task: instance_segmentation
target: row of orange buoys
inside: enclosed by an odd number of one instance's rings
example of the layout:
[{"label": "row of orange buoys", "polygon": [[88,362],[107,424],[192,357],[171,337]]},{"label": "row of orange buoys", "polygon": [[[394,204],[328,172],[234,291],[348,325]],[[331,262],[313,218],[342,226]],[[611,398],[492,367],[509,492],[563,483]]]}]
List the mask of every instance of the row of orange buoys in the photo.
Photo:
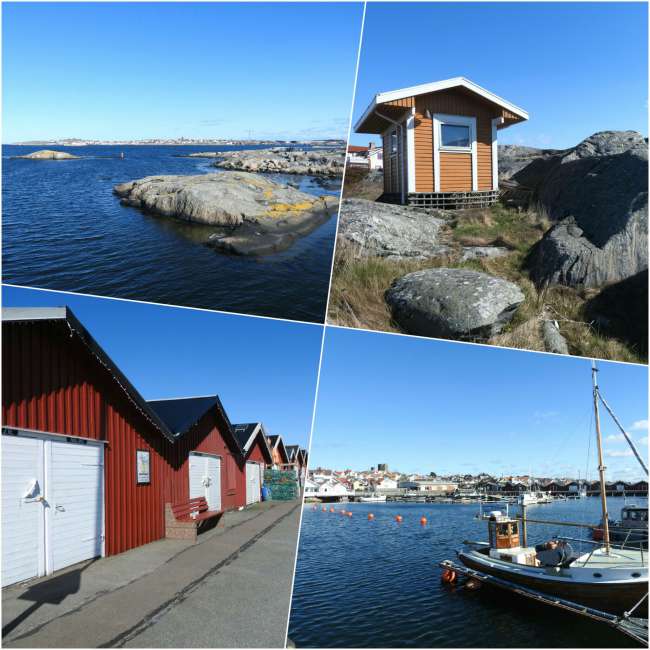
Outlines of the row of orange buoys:
[{"label": "row of orange buoys", "polygon": [[[427,525],[428,521],[426,517],[422,516],[418,522],[423,526]],[[353,512],[345,510],[339,510],[340,514],[351,517]],[[400,523],[404,520],[402,515],[395,515],[394,519],[398,523]],[[370,522],[375,519],[375,515],[372,513],[368,513],[367,518]],[[327,512],[328,508],[325,505],[321,507],[322,512]],[[332,513],[336,512],[335,507],[330,507],[329,512]],[[312,506],[312,510],[316,511],[318,509],[316,505]]]}]

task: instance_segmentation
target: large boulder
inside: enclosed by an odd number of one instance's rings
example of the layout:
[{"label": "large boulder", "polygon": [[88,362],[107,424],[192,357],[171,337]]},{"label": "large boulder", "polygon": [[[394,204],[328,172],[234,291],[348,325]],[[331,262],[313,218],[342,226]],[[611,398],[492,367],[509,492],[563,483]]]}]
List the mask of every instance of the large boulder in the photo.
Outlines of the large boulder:
[{"label": "large boulder", "polygon": [[281,148],[274,149],[246,150],[219,152],[217,156],[218,160],[212,164],[220,168],[231,170],[237,170],[261,173],[280,173],[330,177],[342,177],[345,161],[345,155],[343,150],[336,149],[312,150],[297,150]]},{"label": "large boulder", "polygon": [[64,152],[49,150],[41,150],[25,155],[12,156],[14,158],[36,160],[66,160],[77,159],[80,157]]},{"label": "large boulder", "polygon": [[514,180],[532,189],[536,200],[556,223],[536,246],[529,257],[531,275],[538,284],[565,284],[571,286],[597,287],[632,276],[647,268],[648,252],[648,196],[647,191],[648,149],[646,140],[638,133],[626,131],[597,133],[561,155],[534,162],[513,176]]},{"label": "large boulder", "polygon": [[298,237],[309,233],[333,214],[338,204],[336,197],[319,197],[299,191],[292,187],[273,182],[259,175],[241,172],[185,176],[152,176],[114,186],[114,192],[120,197],[123,205],[135,207],[160,216],[176,218],[195,223],[222,227],[211,235],[206,243],[215,248],[237,254],[265,254],[287,248]]},{"label": "large boulder", "polygon": [[507,180],[511,178],[534,161],[541,159],[546,159],[559,153],[559,150],[542,149],[518,145],[498,145],[498,168],[500,180]]},{"label": "large boulder", "polygon": [[441,255],[448,251],[448,247],[440,243],[440,237],[446,222],[442,211],[437,212],[435,216],[415,208],[371,201],[363,199],[344,199],[341,204],[338,233],[340,237],[358,246],[361,253],[365,255],[397,259],[402,258],[425,259]]},{"label": "large boulder", "polygon": [[406,333],[442,338],[482,340],[498,334],[511,319],[525,297],[518,286],[505,280],[482,273],[464,269],[434,268],[410,273],[394,281],[384,296],[394,319]]}]

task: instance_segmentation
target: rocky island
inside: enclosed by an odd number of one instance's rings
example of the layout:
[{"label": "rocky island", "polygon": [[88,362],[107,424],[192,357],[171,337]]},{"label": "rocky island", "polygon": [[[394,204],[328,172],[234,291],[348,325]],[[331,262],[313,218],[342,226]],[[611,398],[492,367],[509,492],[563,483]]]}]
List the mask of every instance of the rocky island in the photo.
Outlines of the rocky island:
[{"label": "rocky island", "polygon": [[51,150],[40,150],[38,151],[24,155],[13,156],[13,158],[19,159],[40,160],[64,160],[79,159],[80,157],[68,153]]},{"label": "rocky island", "polygon": [[345,161],[345,155],[343,149],[303,150],[298,150],[283,148],[267,149],[213,152],[202,152],[189,154],[189,157],[216,158],[214,166],[222,169],[266,173],[280,173],[330,177],[342,177]]},{"label": "rocky island", "polygon": [[260,175],[245,172],[182,176],[151,176],[114,186],[114,191],[120,198],[123,205],[135,207],[150,213],[215,227],[215,231],[208,236],[206,244],[218,250],[239,255],[265,255],[289,248],[297,238],[308,234],[335,214],[338,202],[335,197],[327,196],[319,197],[299,191],[290,186],[273,182]]}]

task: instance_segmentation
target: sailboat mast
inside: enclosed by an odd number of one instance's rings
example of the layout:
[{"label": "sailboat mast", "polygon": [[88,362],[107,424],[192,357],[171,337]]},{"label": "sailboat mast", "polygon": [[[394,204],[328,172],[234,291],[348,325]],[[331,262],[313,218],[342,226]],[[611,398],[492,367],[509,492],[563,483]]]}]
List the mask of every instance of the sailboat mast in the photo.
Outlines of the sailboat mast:
[{"label": "sailboat mast", "polygon": [[594,410],[596,427],[598,458],[598,467],[600,483],[600,488],[603,528],[603,537],[605,550],[608,554],[610,550],[609,521],[607,507],[605,473],[605,467],[603,463],[602,438],[600,425],[599,410],[599,392],[597,378],[597,371],[595,360],[592,360],[592,374],[593,392]]}]

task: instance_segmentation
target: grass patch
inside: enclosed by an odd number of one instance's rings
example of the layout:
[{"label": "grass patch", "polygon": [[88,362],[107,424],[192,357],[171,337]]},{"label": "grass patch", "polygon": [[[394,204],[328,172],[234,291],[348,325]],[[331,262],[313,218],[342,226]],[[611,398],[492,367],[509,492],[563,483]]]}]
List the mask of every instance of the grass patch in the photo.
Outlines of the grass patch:
[{"label": "grass patch", "polygon": [[[461,211],[451,214],[448,230],[442,236],[452,249],[449,257],[424,260],[396,260],[362,256],[357,248],[342,238],[338,239],[334,264],[328,319],[330,323],[352,327],[393,332],[401,331],[393,321],[383,296],[394,280],[410,272],[433,267],[466,268],[487,273],[516,283],[525,294],[525,300],[503,332],[486,342],[494,345],[541,351],[545,350],[541,329],[542,320],[556,319],[572,355],[645,363],[647,359],[625,342],[598,331],[588,320],[585,314],[586,301],[598,292],[580,290],[563,286],[553,286],[540,290],[532,282],[524,265],[530,248],[539,240],[552,224],[543,210],[516,211],[497,204],[489,209]],[[461,261],[462,246],[503,246],[511,250],[509,254],[501,257],[483,258]]]}]

